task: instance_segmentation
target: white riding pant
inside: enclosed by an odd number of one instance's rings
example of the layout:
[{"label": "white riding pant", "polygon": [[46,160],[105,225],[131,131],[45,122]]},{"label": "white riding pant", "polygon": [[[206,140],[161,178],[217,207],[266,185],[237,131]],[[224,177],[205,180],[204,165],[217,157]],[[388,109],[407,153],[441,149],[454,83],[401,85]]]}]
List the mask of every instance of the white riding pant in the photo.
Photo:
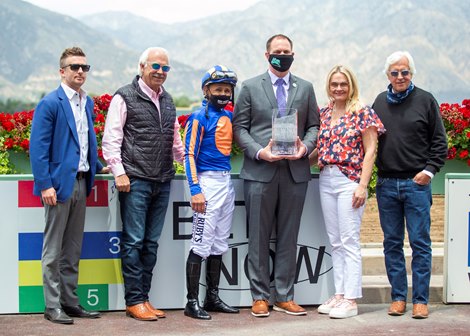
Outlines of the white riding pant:
[{"label": "white riding pant", "polygon": [[231,179],[230,171],[206,171],[198,174],[198,178],[201,188],[206,200],[206,212],[202,213],[194,212],[193,217],[191,251],[205,259],[211,255],[223,255],[228,249],[228,240],[230,233],[235,205],[235,193]]}]

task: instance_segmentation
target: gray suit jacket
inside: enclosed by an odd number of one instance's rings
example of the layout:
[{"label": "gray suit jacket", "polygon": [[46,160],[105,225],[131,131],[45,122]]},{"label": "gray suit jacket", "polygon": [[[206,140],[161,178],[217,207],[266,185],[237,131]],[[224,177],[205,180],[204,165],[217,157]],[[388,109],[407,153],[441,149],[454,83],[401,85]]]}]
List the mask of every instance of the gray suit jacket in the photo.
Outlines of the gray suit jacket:
[{"label": "gray suit jacket", "polygon": [[[270,162],[255,159],[257,152],[268,144],[272,136],[272,109],[277,108],[277,103],[269,74],[265,73],[244,82],[235,105],[233,124],[234,138],[244,152],[244,163],[239,176],[243,179],[262,182],[270,182],[276,171],[279,162]],[[319,112],[313,87],[311,83],[291,74],[289,83],[287,107],[298,109],[298,136],[307,147],[308,154],[312,152],[316,145],[319,122]],[[299,160],[288,160],[290,171],[294,181],[298,183],[310,180],[311,176],[309,163],[307,155]]]}]

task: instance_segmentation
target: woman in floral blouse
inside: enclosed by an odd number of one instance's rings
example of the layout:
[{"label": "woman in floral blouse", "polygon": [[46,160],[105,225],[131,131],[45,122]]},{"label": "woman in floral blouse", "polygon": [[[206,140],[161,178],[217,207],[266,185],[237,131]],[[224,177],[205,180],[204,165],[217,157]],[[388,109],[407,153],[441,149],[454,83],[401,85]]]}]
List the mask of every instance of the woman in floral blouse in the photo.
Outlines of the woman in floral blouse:
[{"label": "woman in floral blouse", "polygon": [[318,159],[318,165],[321,171],[319,180],[321,205],[326,228],[332,249],[332,257],[334,274],[335,294],[317,309],[319,313],[326,314],[333,318],[347,318],[358,314],[356,299],[362,298],[362,270],[360,240],[360,226],[367,196],[367,187],[373,170],[378,135],[386,131],[373,109],[359,102],[359,94],[357,81],[353,73],[346,67],[338,64],[328,73],[326,88],[330,103],[320,111],[320,126],[317,147],[310,159],[312,164]]}]

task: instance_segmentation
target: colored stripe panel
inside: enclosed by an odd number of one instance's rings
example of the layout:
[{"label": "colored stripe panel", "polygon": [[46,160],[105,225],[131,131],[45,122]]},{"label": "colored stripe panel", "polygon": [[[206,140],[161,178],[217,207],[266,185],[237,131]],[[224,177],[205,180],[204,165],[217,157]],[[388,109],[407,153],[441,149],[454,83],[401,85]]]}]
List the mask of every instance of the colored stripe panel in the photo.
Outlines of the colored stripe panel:
[{"label": "colored stripe panel", "polygon": [[[109,310],[109,296],[108,285],[104,284],[92,284],[88,285],[78,285],[77,294],[79,297],[80,304],[87,310]],[[38,313],[44,311],[45,305],[43,290],[43,286],[21,286],[19,289],[19,313]]]},{"label": "colored stripe panel", "polygon": [[[123,282],[120,259],[98,259],[94,260],[81,260],[79,266],[79,279],[78,281],[80,285],[89,284],[122,284]],[[42,286],[42,276],[41,261],[35,261],[20,261],[18,266],[19,270],[19,286]]]},{"label": "colored stripe panel", "polygon": [[[120,258],[120,247],[121,231],[107,231],[105,232],[84,232],[83,244],[82,246],[81,259],[113,259]],[[43,240],[43,233],[35,232],[30,233],[19,233],[18,237],[19,251],[19,260],[41,260]]]},{"label": "colored stripe panel", "polygon": [[[40,197],[33,195],[34,181],[20,180],[18,183],[18,208],[27,207],[42,207]],[[108,180],[98,180],[95,181],[90,194],[87,198],[87,207],[108,207]]]}]

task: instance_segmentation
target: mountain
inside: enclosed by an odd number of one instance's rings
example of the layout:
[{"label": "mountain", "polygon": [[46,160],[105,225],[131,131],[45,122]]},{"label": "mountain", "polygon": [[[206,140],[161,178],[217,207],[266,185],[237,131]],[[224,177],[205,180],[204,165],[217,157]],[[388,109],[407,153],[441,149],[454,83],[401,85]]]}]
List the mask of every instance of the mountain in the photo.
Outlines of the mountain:
[{"label": "mountain", "polygon": [[191,97],[200,97],[200,79],[205,69],[220,63],[233,68],[241,81],[267,70],[265,47],[266,40],[275,33],[283,33],[293,38],[295,58],[292,68],[293,73],[313,82],[320,106],[326,102],[324,84],[327,73],[337,63],[349,65],[357,75],[364,102],[371,103],[377,94],[385,89],[388,82],[382,70],[386,57],[396,50],[408,50],[414,56],[417,70],[414,80],[416,85],[432,92],[440,102],[458,102],[470,96],[470,24],[466,15],[470,12],[470,1],[444,0],[293,0],[261,1],[247,10],[220,14],[184,23],[168,24],[158,23],[158,12],[154,21],[124,12],[107,12],[83,17],[78,20],[41,9],[17,0],[3,0],[0,4],[0,18],[4,28],[0,33],[3,46],[0,50],[0,98],[20,93],[26,96],[39,92],[38,87],[52,89],[58,84],[57,65],[60,51],[74,42],[84,48],[93,67],[86,85],[88,91],[97,93],[110,92],[129,81],[134,75],[139,54],[149,46],[163,46],[169,51],[172,68],[165,86],[173,95],[184,94]]},{"label": "mountain", "polygon": [[[60,54],[66,47],[79,46],[87,53],[87,61],[93,66],[84,88],[89,92],[95,94],[112,93],[121,86],[129,82],[137,73],[138,60],[141,51],[130,48],[118,40],[98,31],[71,17],[62,15],[37,7],[26,2],[14,0],[1,0],[0,5],[0,21],[2,25],[0,32],[0,39],[2,43],[0,50],[0,99],[13,98],[38,101],[40,97],[58,86],[60,79],[58,71]],[[169,81],[175,90],[181,92],[192,91],[192,84],[183,81],[179,83]],[[183,74],[194,73],[194,69],[176,61],[175,65]]]},{"label": "mountain", "polygon": [[87,20],[91,27],[106,33],[132,48],[142,49],[148,44],[148,40],[136,39],[131,36],[153,36],[152,43],[165,46],[170,52],[172,59],[200,68],[208,68],[213,64],[222,63],[235,69],[242,80],[255,75],[268,68],[264,56],[266,40],[274,33],[285,33],[294,40],[295,61],[292,68],[293,72],[313,82],[320,102],[325,103],[324,82],[328,71],[337,63],[349,65],[358,76],[363,97],[366,102],[372,102],[377,94],[385,89],[387,82],[383,69],[386,57],[396,50],[409,50],[415,59],[417,73],[414,79],[416,84],[434,93],[440,99],[458,101],[469,96],[470,76],[470,25],[465,13],[470,13],[470,2],[453,0],[446,1],[436,0],[386,0],[382,1],[368,0],[307,0],[301,1],[279,0],[274,2],[262,1],[245,11],[222,14],[181,24],[165,25],[143,19],[140,26],[129,16],[130,25],[107,24],[124,18],[113,18],[113,13],[104,13],[106,20],[99,20],[100,15],[94,15],[92,20]]}]

